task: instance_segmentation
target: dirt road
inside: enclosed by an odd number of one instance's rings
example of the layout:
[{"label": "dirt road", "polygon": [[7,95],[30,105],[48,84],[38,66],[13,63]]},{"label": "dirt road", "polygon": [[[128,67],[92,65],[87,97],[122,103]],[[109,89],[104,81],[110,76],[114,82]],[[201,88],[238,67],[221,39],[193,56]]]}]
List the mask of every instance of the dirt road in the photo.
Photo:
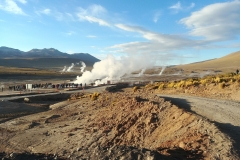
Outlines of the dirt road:
[{"label": "dirt road", "polygon": [[79,92],[102,92],[106,89],[105,88],[109,86],[110,85],[105,85],[107,86],[96,87],[88,88],[84,90],[80,89],[70,90],[59,90],[57,93],[55,89],[47,90],[39,90],[43,93],[39,94],[37,89],[31,92],[26,92],[28,93],[22,92],[20,95],[20,92],[10,91],[0,92],[0,101],[5,101],[17,99],[21,98],[30,97],[42,96],[51,95],[55,95],[65,93],[70,93],[68,94]]},{"label": "dirt road", "polygon": [[206,118],[208,119],[217,125],[222,132],[230,136],[233,141],[234,147],[240,157],[240,102],[234,101],[223,100],[206,98],[200,97],[187,96],[179,95],[158,95],[161,97],[166,99],[164,100],[170,101],[174,104],[181,108],[183,108],[189,111]]}]

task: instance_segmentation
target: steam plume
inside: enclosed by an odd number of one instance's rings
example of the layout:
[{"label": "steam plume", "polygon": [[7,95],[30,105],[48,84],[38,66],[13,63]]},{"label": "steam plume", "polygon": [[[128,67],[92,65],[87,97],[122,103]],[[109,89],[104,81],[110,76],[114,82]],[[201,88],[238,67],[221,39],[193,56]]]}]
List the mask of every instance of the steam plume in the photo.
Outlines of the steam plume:
[{"label": "steam plume", "polygon": [[142,76],[146,69],[145,68],[141,70],[141,71],[138,75],[138,76]]},{"label": "steam plume", "polygon": [[81,62],[82,67],[80,67],[82,73],[83,73],[85,68],[86,68],[86,64],[82,61]]},{"label": "steam plume", "polygon": [[162,66],[161,73],[160,71],[159,75],[163,75],[162,74],[166,68],[166,66]]},{"label": "steam plume", "polygon": [[70,67],[65,71],[70,72],[71,72],[73,67],[74,67],[74,63],[72,63]]},{"label": "steam plume", "polygon": [[153,66],[154,64],[152,60],[151,59],[147,60],[146,61],[146,57],[142,56],[131,56],[122,57],[118,60],[116,59],[111,55],[110,54],[107,58],[99,62],[96,62],[93,67],[92,71],[86,71],[83,73],[81,77],[77,76],[77,80],[73,83],[91,83],[96,81],[96,79],[102,79],[96,82],[99,83],[107,83],[108,80],[120,80],[120,78],[126,74],[129,74],[136,70],[149,68]]},{"label": "steam plume", "polygon": [[63,69],[61,72],[65,72],[67,67],[65,65]]}]

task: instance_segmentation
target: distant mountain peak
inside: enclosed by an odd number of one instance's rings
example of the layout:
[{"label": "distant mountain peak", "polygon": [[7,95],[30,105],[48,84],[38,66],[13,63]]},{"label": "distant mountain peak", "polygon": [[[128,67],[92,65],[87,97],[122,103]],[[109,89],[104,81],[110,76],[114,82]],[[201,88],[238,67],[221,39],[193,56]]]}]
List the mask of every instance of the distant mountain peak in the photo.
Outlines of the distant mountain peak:
[{"label": "distant mountain peak", "polygon": [[11,56],[9,57],[13,57],[10,55],[16,56],[20,54],[24,53],[24,52],[17,49],[12,48],[4,46],[1,46],[0,49],[0,53],[2,52],[2,54],[1,54],[0,55],[3,59],[2,55],[3,56],[3,52],[6,56],[9,55]]},{"label": "distant mountain peak", "polygon": [[27,52],[37,52],[41,50],[38,49],[33,49],[29,51]]},{"label": "distant mountain peak", "polygon": [[41,49],[33,49],[27,52],[39,52],[43,51],[48,52],[61,52],[59,50],[52,48],[45,48]]},{"label": "distant mountain peak", "polygon": [[42,50],[54,51],[59,51],[57,49],[53,48],[45,48]]},{"label": "distant mountain peak", "polygon": [[1,45],[0,49],[7,48],[8,48],[10,47],[2,46]]},{"label": "distant mountain peak", "polygon": [[78,59],[82,61],[87,61],[93,63],[100,61],[100,60],[93,56],[88,53],[80,53],[68,54],[60,51],[54,48],[49,48],[37,49],[35,48],[27,52],[20,51],[20,50],[3,46],[1,47],[0,48],[0,57],[3,58],[14,58],[12,57],[21,58],[71,58]]}]

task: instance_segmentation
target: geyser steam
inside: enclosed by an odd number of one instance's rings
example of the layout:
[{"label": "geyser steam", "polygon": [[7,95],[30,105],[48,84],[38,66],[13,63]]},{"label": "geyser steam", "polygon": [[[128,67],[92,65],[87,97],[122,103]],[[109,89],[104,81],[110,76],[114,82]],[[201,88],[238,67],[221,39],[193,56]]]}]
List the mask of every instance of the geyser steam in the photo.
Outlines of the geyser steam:
[{"label": "geyser steam", "polygon": [[73,71],[73,67],[76,65],[82,64],[81,65],[80,70],[83,74],[85,67],[86,69],[86,64],[82,61],[78,62],[80,63],[74,63],[76,64],[72,63],[71,64],[69,67],[65,66],[64,67],[60,72],[62,73],[65,72],[72,72]]},{"label": "geyser steam", "polygon": [[74,66],[74,63],[72,63],[70,67],[65,71],[70,72]]},{"label": "geyser steam", "polygon": [[82,67],[80,67],[82,73],[83,73],[85,68],[86,68],[86,64],[82,61],[81,62]]},{"label": "geyser steam", "polygon": [[140,73],[139,72],[138,76],[142,76],[144,73],[146,69],[144,69],[146,68],[142,69]]},{"label": "geyser steam", "polygon": [[129,74],[133,72],[133,71],[150,68],[154,65],[154,61],[150,59],[146,61],[146,57],[142,56],[129,56],[121,57],[120,59],[116,59],[111,55],[110,54],[107,58],[99,62],[96,62],[93,66],[93,67],[92,71],[85,71],[82,75],[81,77],[77,75],[77,80],[73,83],[79,83],[77,84],[84,83],[90,83],[94,82],[98,79],[101,79],[101,81],[98,80],[97,83],[107,83],[108,80],[120,80],[120,78],[126,74]]},{"label": "geyser steam", "polygon": [[166,68],[166,66],[162,66],[161,73],[160,71],[159,75],[163,75],[162,74]]},{"label": "geyser steam", "polygon": [[67,66],[64,66],[63,70],[60,72],[65,72],[67,68]]}]

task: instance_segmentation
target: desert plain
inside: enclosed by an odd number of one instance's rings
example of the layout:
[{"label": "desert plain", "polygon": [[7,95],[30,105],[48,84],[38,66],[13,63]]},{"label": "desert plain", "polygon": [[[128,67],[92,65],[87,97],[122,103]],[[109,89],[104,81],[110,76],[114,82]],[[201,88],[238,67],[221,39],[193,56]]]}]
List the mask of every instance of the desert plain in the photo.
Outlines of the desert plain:
[{"label": "desert plain", "polygon": [[5,86],[4,91],[0,93],[0,158],[5,159],[130,159],[164,159],[168,160],[175,159],[224,159],[235,160],[240,159],[240,76],[235,72],[238,67],[240,53],[236,52],[225,57],[209,61],[186,65],[166,67],[162,75],[158,74],[163,67],[146,70],[143,75],[133,74],[132,76],[124,77],[122,82],[109,85],[95,86],[87,86],[84,90],[80,88],[50,89],[39,89],[29,92],[9,91],[6,87],[13,84],[23,84],[40,82],[67,83],[76,76],[74,73],[61,75],[53,71],[25,71],[11,74],[1,73],[1,83]]}]

